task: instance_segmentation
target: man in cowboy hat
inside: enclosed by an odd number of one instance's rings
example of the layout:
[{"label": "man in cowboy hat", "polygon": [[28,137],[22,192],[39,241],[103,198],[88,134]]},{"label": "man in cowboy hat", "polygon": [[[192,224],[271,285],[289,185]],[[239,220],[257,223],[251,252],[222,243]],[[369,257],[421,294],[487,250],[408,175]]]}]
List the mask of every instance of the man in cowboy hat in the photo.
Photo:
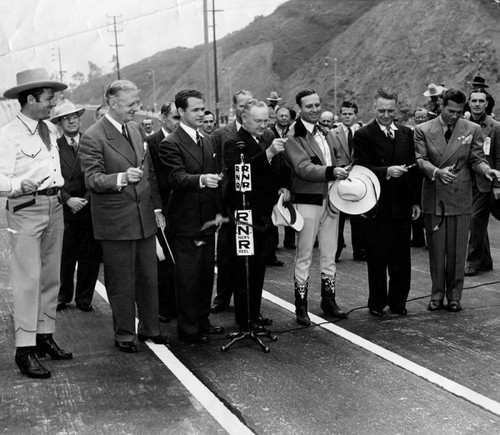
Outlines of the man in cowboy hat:
[{"label": "man in cowboy hat", "polygon": [[6,209],[7,222],[12,233],[12,280],[16,353],[15,361],[22,373],[33,378],[49,378],[52,374],[37,359],[48,354],[53,359],[72,359],[72,354],[59,348],[54,339],[57,299],[60,281],[60,266],[63,231],[63,212],[59,194],[64,182],[61,172],[57,143],[58,131],[54,125],[45,121],[50,115],[50,111],[53,106],[54,93],[66,89],[67,85],[50,79],[46,70],[41,68],[22,71],[17,74],[17,85],[4,92],[5,98],[18,99],[22,109],[16,118],[0,130],[0,195],[8,197]]},{"label": "man in cowboy hat", "polygon": [[415,164],[415,154],[412,129],[393,122],[397,114],[398,95],[391,90],[382,87],[375,95],[374,106],[375,119],[369,124],[359,129],[354,136],[354,157],[359,165],[366,167],[375,173],[379,180],[381,188],[381,193],[376,209],[366,223],[368,280],[369,290],[368,307],[371,315],[381,317],[385,315],[384,307],[388,306],[393,314],[407,315],[406,302],[410,289],[411,275],[410,236],[412,219],[418,218],[420,211],[416,184],[413,178],[416,168],[409,171],[408,167]]},{"label": "man in cowboy hat", "polygon": [[427,90],[422,95],[430,99],[425,104],[425,108],[428,112],[429,119],[432,119],[438,116],[440,112],[440,100],[445,89],[443,85],[429,84]]},{"label": "man in cowboy hat", "polygon": [[[61,191],[61,198],[63,203],[64,221],[64,230],[61,265],[61,284],[59,292],[57,311],[65,309],[75,296],[76,307],[85,312],[94,310],[91,303],[99,271],[101,254],[100,246],[94,237],[89,204],[90,194],[86,188],[79,155],[80,130],[81,124],[80,118],[86,109],[77,107],[69,100],[63,99],[55,106],[51,122],[59,126],[62,132],[62,136],[57,141],[59,148],[61,169],[64,180],[64,185]],[[75,266],[78,261],[78,267],[76,285],[75,290],[74,281]]]}]

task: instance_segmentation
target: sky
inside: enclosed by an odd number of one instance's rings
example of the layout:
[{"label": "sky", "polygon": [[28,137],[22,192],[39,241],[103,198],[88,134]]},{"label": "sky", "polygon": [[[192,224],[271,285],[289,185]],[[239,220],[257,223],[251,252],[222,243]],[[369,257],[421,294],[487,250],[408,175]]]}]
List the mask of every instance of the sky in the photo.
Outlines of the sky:
[{"label": "sky", "polygon": [[[56,73],[59,80],[59,52],[64,73],[63,80],[67,83],[76,72],[82,72],[85,76],[89,73],[88,61],[93,62],[106,73],[112,71],[115,39],[112,30],[113,16],[116,16],[118,30],[119,58],[121,67],[134,63],[159,51],[179,46],[190,47],[204,43],[203,22],[203,0],[0,0],[0,88],[4,90],[16,85],[16,73],[22,70],[41,67],[46,68],[50,75]],[[218,39],[249,24],[256,16],[269,14],[287,0],[215,0],[216,18],[216,35]],[[212,10],[212,0],[208,0],[208,9]],[[212,41],[212,27],[208,36]],[[212,19],[209,14],[209,26]]]}]

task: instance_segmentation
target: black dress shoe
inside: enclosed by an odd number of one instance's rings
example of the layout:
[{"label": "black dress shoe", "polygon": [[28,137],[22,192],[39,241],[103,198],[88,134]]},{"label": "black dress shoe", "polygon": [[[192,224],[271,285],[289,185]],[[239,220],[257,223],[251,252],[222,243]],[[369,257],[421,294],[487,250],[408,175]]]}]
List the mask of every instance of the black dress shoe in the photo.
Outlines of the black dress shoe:
[{"label": "black dress shoe", "polygon": [[191,344],[206,344],[209,342],[209,338],[205,335],[199,334],[193,334],[189,335],[181,335],[179,336],[179,340]]},{"label": "black dress shoe", "polygon": [[406,308],[400,309],[390,308],[391,313],[399,315],[406,316],[408,312]]},{"label": "black dress shoe", "polygon": [[154,343],[160,345],[165,345],[166,347],[170,347],[171,345],[171,341],[168,337],[163,335],[159,335],[152,337],[146,336],[138,333],[137,337],[140,342],[144,342],[148,340],[150,340]]},{"label": "black dress shoe", "polygon": [[51,372],[44,367],[40,362],[37,357],[35,351],[33,347],[27,348],[18,348],[16,352],[15,361],[21,372],[23,374],[31,378],[45,379],[51,377]]},{"label": "black dress shoe", "polygon": [[159,318],[159,322],[164,323],[170,323],[171,321],[170,317],[160,315],[158,316]]},{"label": "black dress shoe", "polygon": [[386,312],[383,310],[379,311],[374,309],[369,309],[369,313],[373,316],[378,317],[382,317],[386,315]]},{"label": "black dress shoe", "polygon": [[277,259],[275,259],[266,263],[266,266],[271,266],[271,267],[275,266],[279,267],[284,266],[284,262],[281,261]]},{"label": "black dress shoe", "polygon": [[487,266],[482,266],[480,267],[480,271],[489,271],[493,270],[493,265],[485,265]]},{"label": "black dress shoe", "polygon": [[263,317],[260,313],[255,322],[256,323],[263,326],[270,326],[273,324],[273,320],[269,318],[265,317]]},{"label": "black dress shoe", "polygon": [[431,300],[428,305],[427,309],[430,311],[436,311],[441,310],[444,308],[443,301]]},{"label": "black dress shoe", "polygon": [[203,328],[200,329],[201,334],[216,335],[220,335],[224,333],[224,328],[221,326],[216,326],[210,325],[209,327]]},{"label": "black dress shoe", "polygon": [[469,277],[471,276],[474,276],[478,274],[478,269],[472,266],[468,266],[465,268],[464,275]]},{"label": "black dress shoe", "polygon": [[77,304],[76,307],[80,310],[84,312],[89,312],[94,310],[93,306],[90,304]]},{"label": "black dress shoe", "polygon": [[221,303],[214,303],[210,309],[211,313],[218,313],[226,310],[229,309],[229,304]]},{"label": "black dress shoe", "polygon": [[134,353],[138,352],[138,349],[134,342],[130,341],[120,342],[115,341],[115,346],[121,351],[127,353]]},{"label": "black dress shoe", "polygon": [[71,352],[61,349],[55,342],[52,337],[52,334],[36,334],[36,355],[39,357],[44,357],[48,354],[53,360],[68,360],[74,358]]},{"label": "black dress shoe", "polygon": [[67,303],[63,302],[62,302],[58,303],[58,304],[56,308],[56,311],[61,311],[67,308]]},{"label": "black dress shoe", "polygon": [[453,312],[455,313],[461,311],[462,309],[461,305],[459,301],[452,301],[448,303],[447,309],[449,312]]}]

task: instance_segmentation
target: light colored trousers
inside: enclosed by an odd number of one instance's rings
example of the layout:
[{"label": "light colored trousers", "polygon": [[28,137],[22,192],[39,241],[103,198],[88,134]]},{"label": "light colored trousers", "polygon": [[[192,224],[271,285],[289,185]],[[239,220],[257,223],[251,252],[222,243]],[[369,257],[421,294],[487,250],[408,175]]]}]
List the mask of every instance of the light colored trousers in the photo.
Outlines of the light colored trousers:
[{"label": "light colored trousers", "polygon": [[306,204],[296,204],[297,209],[304,219],[304,227],[298,234],[298,240],[294,268],[295,278],[300,284],[304,284],[309,276],[309,269],[312,261],[313,249],[316,237],[318,236],[320,256],[320,272],[329,276],[335,276],[336,270],[335,256],[337,248],[339,223],[340,213],[334,209],[335,213],[330,210],[328,206],[328,199],[324,199],[322,206]]},{"label": "light colored trousers", "polygon": [[12,247],[11,267],[14,311],[15,341],[16,347],[32,346],[36,345],[36,334],[54,333],[55,327],[57,300],[60,284],[60,271],[61,253],[64,227],[62,206],[56,196],[49,196],[37,195],[35,204],[14,212],[13,208],[30,200],[32,196],[24,196],[16,198],[9,198],[6,216],[11,233]]}]

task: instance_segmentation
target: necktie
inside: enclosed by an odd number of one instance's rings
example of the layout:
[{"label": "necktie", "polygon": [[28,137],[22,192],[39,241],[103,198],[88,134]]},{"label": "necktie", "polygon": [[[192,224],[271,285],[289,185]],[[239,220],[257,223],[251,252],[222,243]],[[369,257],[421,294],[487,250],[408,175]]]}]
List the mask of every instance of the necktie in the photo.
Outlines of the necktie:
[{"label": "necktie", "polygon": [[386,132],[387,136],[390,140],[394,140],[394,134],[390,126],[386,127]]},{"label": "necktie", "polygon": [[353,146],[353,135],[352,130],[349,126],[348,131],[348,146],[350,154],[352,154]]},{"label": "necktie", "polygon": [[326,136],[327,133],[323,130],[323,128],[316,124],[313,129],[312,135],[314,136],[319,133],[325,136]]},{"label": "necktie", "polygon": [[122,134],[129,143],[130,143],[129,137],[128,134],[125,124],[122,124]]},{"label": "necktie", "polygon": [[196,131],[196,141],[198,148],[202,149],[202,140],[200,135],[198,131]]},{"label": "necktie", "polygon": [[51,150],[51,146],[50,135],[49,130],[47,126],[43,121],[39,121],[38,124],[38,131],[39,135],[49,151]]},{"label": "necktie", "polygon": [[71,138],[70,144],[69,144],[72,150],[75,155],[77,154],[78,147],[78,143],[73,139],[75,138]]},{"label": "necktie", "polygon": [[452,131],[450,127],[447,127],[447,129],[445,133],[445,138],[447,143],[450,139],[452,134]]}]

